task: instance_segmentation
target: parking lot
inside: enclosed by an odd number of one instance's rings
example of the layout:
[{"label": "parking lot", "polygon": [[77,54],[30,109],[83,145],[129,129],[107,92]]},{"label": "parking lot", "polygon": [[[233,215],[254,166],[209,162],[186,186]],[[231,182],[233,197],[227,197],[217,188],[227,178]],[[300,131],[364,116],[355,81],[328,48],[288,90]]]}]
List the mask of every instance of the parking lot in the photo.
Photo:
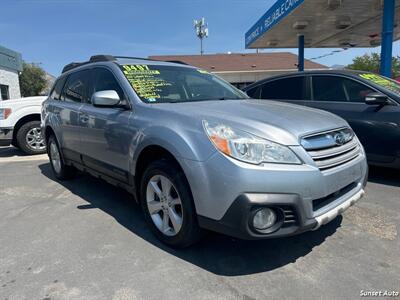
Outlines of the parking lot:
[{"label": "parking lot", "polygon": [[66,182],[57,182],[53,176],[46,155],[26,156],[13,148],[0,148],[0,299],[216,299],[263,299],[268,297],[305,299],[316,298],[358,298],[361,291],[399,291],[400,281],[400,244],[398,234],[400,227],[400,172],[376,168],[370,169],[370,179],[366,189],[366,197],[339,217],[319,230],[291,238],[259,241],[243,241],[216,234],[210,234],[198,244],[188,249],[174,251],[158,242],[145,225],[140,209],[126,192],[82,173],[74,180]]}]

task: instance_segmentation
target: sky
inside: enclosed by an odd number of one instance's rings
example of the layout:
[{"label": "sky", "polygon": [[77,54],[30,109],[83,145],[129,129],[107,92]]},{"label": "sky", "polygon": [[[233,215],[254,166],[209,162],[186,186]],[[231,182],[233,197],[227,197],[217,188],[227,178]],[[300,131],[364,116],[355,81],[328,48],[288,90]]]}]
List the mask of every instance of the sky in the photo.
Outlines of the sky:
[{"label": "sky", "polygon": [[[40,64],[49,73],[56,76],[60,74],[63,66],[73,61],[83,61],[96,54],[108,54],[146,57],[150,55],[185,54],[198,54],[200,45],[193,28],[193,20],[205,17],[209,27],[210,35],[204,42],[206,53],[247,52],[254,52],[254,50],[244,50],[244,34],[266,11],[276,0],[114,0],[1,0],[0,37],[0,45],[21,52],[25,61]],[[356,56],[381,51],[377,48],[364,48],[352,49],[315,61],[330,66],[336,64],[347,65]],[[306,49],[305,57],[310,58],[329,53],[333,49]],[[393,49],[393,56],[400,55],[400,42],[395,42]],[[272,51],[289,51],[276,49]],[[297,53],[296,49],[288,50]]]}]

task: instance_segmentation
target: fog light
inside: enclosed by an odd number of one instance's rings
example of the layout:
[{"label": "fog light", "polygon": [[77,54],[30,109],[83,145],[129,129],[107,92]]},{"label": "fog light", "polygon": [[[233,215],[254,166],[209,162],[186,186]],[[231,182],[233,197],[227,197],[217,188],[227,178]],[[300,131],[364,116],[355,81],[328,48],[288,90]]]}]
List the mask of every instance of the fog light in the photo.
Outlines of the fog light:
[{"label": "fog light", "polygon": [[275,224],[277,220],[277,216],[275,212],[272,209],[268,208],[262,208],[255,213],[253,219],[253,225],[255,229],[260,230],[264,230],[268,228],[269,228]]}]

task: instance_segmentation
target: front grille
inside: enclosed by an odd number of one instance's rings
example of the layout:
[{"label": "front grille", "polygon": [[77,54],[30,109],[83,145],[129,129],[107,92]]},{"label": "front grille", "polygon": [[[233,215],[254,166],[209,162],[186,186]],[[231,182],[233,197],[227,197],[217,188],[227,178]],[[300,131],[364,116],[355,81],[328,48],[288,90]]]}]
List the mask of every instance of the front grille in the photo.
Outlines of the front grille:
[{"label": "front grille", "polygon": [[311,136],[302,139],[302,144],[314,161],[320,170],[325,170],[339,166],[352,160],[359,156],[361,152],[361,148],[357,139],[350,129],[347,128],[333,131],[326,132]]}]

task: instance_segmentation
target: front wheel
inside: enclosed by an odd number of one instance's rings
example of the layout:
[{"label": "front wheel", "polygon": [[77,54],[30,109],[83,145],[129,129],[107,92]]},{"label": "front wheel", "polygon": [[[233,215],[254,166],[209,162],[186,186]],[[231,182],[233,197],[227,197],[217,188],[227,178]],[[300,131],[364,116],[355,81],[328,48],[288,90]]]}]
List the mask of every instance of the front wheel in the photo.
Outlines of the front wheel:
[{"label": "front wheel", "polygon": [[42,154],[46,152],[46,147],[44,138],[41,133],[40,121],[30,121],[21,126],[18,131],[16,136],[17,144],[21,150],[28,154]]},{"label": "front wheel", "polygon": [[154,234],[163,242],[174,247],[186,247],[196,242],[201,236],[201,230],[198,225],[195,209],[189,185],[183,173],[176,164],[167,160],[160,160],[151,163],[146,169],[142,177],[140,189],[141,203],[147,223],[151,228]]}]

